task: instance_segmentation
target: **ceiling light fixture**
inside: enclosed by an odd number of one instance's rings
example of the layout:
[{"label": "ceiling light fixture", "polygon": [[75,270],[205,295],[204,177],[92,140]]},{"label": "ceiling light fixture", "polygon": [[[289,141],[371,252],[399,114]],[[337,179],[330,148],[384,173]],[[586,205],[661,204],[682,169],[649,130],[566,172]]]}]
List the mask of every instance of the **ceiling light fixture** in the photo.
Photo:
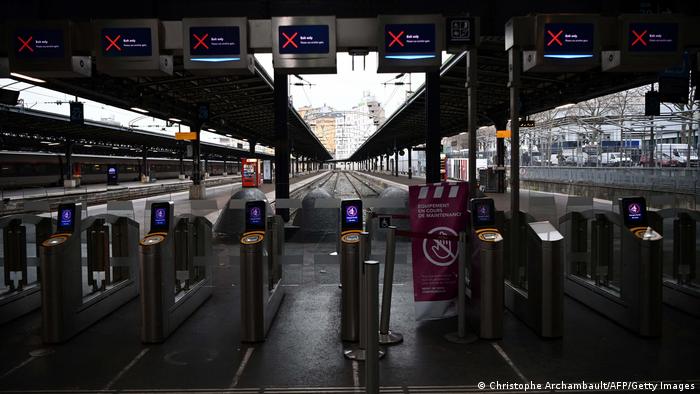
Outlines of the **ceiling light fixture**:
[{"label": "ceiling light fixture", "polygon": [[25,75],[17,73],[11,72],[10,74],[11,76],[23,79],[34,82],[41,83],[46,83],[46,81],[41,79],[32,77]]},{"label": "ceiling light fixture", "polygon": [[139,112],[144,114],[149,112],[150,111],[137,107],[131,107],[130,109],[133,111]]}]

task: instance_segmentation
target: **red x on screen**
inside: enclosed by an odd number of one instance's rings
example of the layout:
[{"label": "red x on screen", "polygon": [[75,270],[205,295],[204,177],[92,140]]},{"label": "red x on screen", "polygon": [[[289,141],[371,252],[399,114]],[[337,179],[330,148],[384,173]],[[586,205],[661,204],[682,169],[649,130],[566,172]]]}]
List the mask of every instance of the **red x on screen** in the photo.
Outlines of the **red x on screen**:
[{"label": "red x on screen", "polygon": [[293,33],[290,37],[286,33],[282,32],[282,35],[285,37],[286,41],[283,45],[282,48],[286,48],[287,46],[291,44],[294,48],[298,48],[298,46],[293,40],[298,34],[298,32]]},{"label": "red x on screen", "polygon": [[547,44],[547,46],[551,46],[555,42],[559,44],[559,46],[563,46],[563,43],[559,40],[559,36],[563,33],[563,30],[561,30],[557,33],[555,35],[552,31],[548,30],[547,31],[551,38],[550,40]]},{"label": "red x on screen", "polygon": [[404,33],[404,31],[400,31],[398,34],[394,34],[392,31],[388,31],[388,34],[391,36],[392,40],[389,44],[388,46],[391,47],[396,43],[400,45],[399,46],[403,47],[404,45],[400,38]]},{"label": "red x on screen", "polygon": [[121,37],[121,35],[117,35],[114,39],[110,38],[108,35],[104,35],[108,42],[109,40],[109,44],[106,48],[105,51],[109,51],[113,46],[116,50],[121,51],[121,47],[117,44],[117,42]]},{"label": "red x on screen", "polygon": [[204,47],[205,49],[209,49],[209,48],[205,42],[204,42],[208,36],[210,34],[206,33],[200,38],[197,34],[193,34],[193,36],[197,41],[198,42],[194,45],[193,49],[197,49],[200,45]]},{"label": "red x on screen", "polygon": [[642,31],[644,32],[638,33],[634,30],[632,30],[633,35],[637,38],[632,42],[631,46],[635,46],[637,43],[641,43],[643,46],[647,46],[647,42],[644,40],[644,36],[647,34],[647,30]]},{"label": "red x on screen", "polygon": [[34,52],[32,47],[28,44],[30,44],[33,37],[31,36],[25,40],[18,36],[18,39],[22,44],[18,51],[18,52],[22,52],[25,48],[29,50],[29,52]]}]

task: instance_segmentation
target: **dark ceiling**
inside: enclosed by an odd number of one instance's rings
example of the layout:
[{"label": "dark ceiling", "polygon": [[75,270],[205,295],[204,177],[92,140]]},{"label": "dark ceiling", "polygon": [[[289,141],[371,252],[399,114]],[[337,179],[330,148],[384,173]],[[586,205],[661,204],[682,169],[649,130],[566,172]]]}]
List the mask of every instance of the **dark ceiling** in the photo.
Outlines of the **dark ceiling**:
[{"label": "dark ceiling", "polygon": [[[198,102],[208,102],[210,106],[210,121],[202,125],[203,129],[213,129],[220,135],[230,134],[234,137],[273,147],[275,143],[273,127],[273,88],[271,79],[257,62],[255,73],[246,75],[206,76],[196,76],[182,69],[181,58],[177,58],[174,75],[162,77],[113,77],[95,72],[91,78],[56,79],[48,79],[46,84],[42,86],[103,103],[127,109],[134,106],[149,110],[149,115],[166,119],[171,117],[182,119],[185,124],[192,124]],[[290,105],[288,116],[290,146],[293,154],[322,160],[331,159],[330,155]]]},{"label": "dark ceiling", "polygon": [[669,12],[696,14],[700,11],[700,2],[683,0],[591,0],[587,1],[537,0],[530,1],[434,0],[429,1],[407,0],[199,0],[121,0],[117,2],[102,2],[91,0],[11,0],[3,2],[2,19],[30,18],[86,20],[98,18],[140,18],[147,17],[173,20],[190,17],[246,16],[252,19],[265,19],[271,16],[294,15],[335,15],[339,17],[373,17],[380,14],[416,14],[437,13],[445,15],[467,13],[481,17],[482,35],[503,35],[503,26],[510,17],[526,15],[532,13],[594,13],[612,15],[624,13]]}]

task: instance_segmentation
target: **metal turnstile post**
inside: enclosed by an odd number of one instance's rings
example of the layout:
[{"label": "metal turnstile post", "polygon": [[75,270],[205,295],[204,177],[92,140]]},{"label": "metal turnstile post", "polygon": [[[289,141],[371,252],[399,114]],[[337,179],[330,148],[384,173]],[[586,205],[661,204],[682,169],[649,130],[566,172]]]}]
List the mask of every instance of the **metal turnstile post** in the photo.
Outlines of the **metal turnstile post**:
[{"label": "metal turnstile post", "polygon": [[629,262],[626,266],[622,278],[622,296],[628,303],[637,303],[630,306],[629,323],[631,327],[638,327],[639,334],[643,336],[656,337],[661,335],[662,325],[662,243],[663,237],[650,228],[633,231],[622,230],[622,250]]},{"label": "metal turnstile post", "polygon": [[472,259],[470,272],[472,277],[470,281],[471,290],[470,305],[470,324],[478,333],[479,337],[486,339],[497,339],[502,337],[503,325],[504,291],[503,246],[503,239],[499,233],[489,231],[480,233],[478,231],[475,243],[479,249],[478,258]]},{"label": "metal turnstile post", "polygon": [[458,331],[445,334],[445,339],[452,343],[465,344],[475,342],[478,338],[475,334],[469,331],[467,327],[467,312],[466,289],[467,280],[466,277],[466,264],[468,252],[466,236],[466,232],[462,231],[459,234],[458,276],[458,298],[457,302],[458,322]]},{"label": "metal turnstile post", "polygon": [[[359,241],[358,254],[363,260],[359,264],[359,310],[359,342],[356,348],[344,350],[345,357],[354,360],[365,361],[367,356],[367,348],[368,334],[366,330],[367,324],[366,318],[367,314],[367,291],[365,287],[365,265],[362,263],[365,261],[363,257],[367,255],[367,242],[368,233],[364,232],[359,234]],[[380,347],[377,351],[380,358],[384,356],[385,352]]]},{"label": "metal turnstile post", "polygon": [[387,233],[386,244],[384,278],[382,297],[381,314],[381,318],[379,332],[379,343],[385,345],[397,344],[403,342],[403,335],[397,332],[393,332],[389,329],[391,304],[395,261],[396,243],[396,226],[389,226]]},{"label": "metal turnstile post", "polygon": [[359,340],[359,306],[360,302],[359,291],[360,283],[359,248],[359,242],[352,241],[360,235],[354,234],[349,234],[344,237],[350,239],[341,241],[341,283],[342,287],[341,294],[341,340],[355,342]]},{"label": "metal turnstile post", "polygon": [[244,342],[258,342],[265,340],[264,307],[266,288],[263,284],[266,268],[266,264],[263,264],[263,242],[261,238],[258,242],[250,243],[241,243],[240,247],[241,261],[241,330],[242,328],[241,339]]},{"label": "metal turnstile post", "polygon": [[379,361],[380,355],[379,351],[378,314],[379,305],[378,292],[378,285],[379,265],[377,261],[365,261],[363,264],[365,273],[364,283],[366,303],[365,330],[367,335],[365,377],[366,394],[379,394]]}]

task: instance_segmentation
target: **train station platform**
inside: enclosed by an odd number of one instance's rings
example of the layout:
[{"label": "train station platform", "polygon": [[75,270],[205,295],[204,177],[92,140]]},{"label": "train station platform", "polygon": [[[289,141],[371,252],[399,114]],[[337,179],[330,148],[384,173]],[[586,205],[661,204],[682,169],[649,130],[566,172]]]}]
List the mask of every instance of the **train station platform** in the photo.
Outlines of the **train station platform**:
[{"label": "train station platform", "polygon": [[[76,188],[52,187],[31,188],[4,190],[0,193],[2,197],[0,201],[0,215],[12,214],[21,212],[46,209],[46,205],[52,208],[63,201],[83,202],[89,204],[95,204],[104,203],[111,200],[129,200],[186,190],[192,185],[192,180],[188,179],[183,180],[177,179],[163,179],[155,182],[145,183],[136,181],[122,182],[117,185],[97,184],[91,184],[80,186]],[[240,175],[228,175],[226,176],[213,176],[203,180],[204,186],[209,187],[218,185],[231,184],[240,181]]]},{"label": "train station platform", "polygon": [[[45,345],[41,341],[41,313],[34,312],[0,327],[3,355],[0,359],[0,392],[22,393],[43,391],[124,393],[143,392],[281,393],[339,393],[362,392],[364,364],[345,359],[339,335],[340,315],[339,262],[328,257],[337,253],[337,233],[330,233],[319,242],[286,242],[285,255],[297,257],[283,265],[285,297],[265,342],[241,344],[240,309],[241,289],[239,240],[214,238],[212,296],[162,344],[142,345],[139,336],[139,300],[133,300],[62,345]],[[456,318],[427,321],[415,321],[411,242],[399,237],[393,287],[391,330],[404,334],[404,343],[386,348],[387,354],[380,362],[381,393],[466,393],[485,389],[492,392],[523,392],[512,385],[530,383],[574,384],[622,381],[700,384],[700,375],[692,361],[700,344],[700,319],[664,305],[663,336],[655,339],[641,338],[571,298],[564,297],[564,336],[560,339],[541,339],[513,314],[505,311],[503,339],[456,345],[445,340],[443,335],[456,330]],[[333,171],[296,177],[292,184],[322,187],[344,193],[359,189],[349,178]],[[213,186],[207,193],[221,207],[239,185]],[[385,242],[373,242],[372,255],[383,259]],[[537,392],[583,392],[588,390],[549,389],[531,390]],[[146,199],[134,203],[138,216],[143,216]],[[275,195],[271,184],[260,187],[269,198]],[[176,202],[187,199],[185,192],[168,196]],[[397,184],[396,178],[376,176]]]}]

